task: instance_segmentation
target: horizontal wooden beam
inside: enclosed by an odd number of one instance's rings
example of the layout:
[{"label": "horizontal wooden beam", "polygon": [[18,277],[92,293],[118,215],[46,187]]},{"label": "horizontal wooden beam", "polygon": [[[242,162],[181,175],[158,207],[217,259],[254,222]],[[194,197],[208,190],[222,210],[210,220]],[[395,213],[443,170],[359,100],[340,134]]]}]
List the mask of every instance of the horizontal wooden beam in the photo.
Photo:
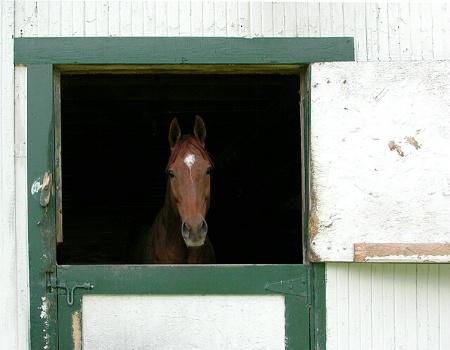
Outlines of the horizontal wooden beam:
[{"label": "horizontal wooden beam", "polygon": [[84,65],[78,64],[63,64],[58,67],[62,74],[83,74],[87,73],[92,74],[198,74],[259,74],[263,75],[284,74],[300,74],[304,69],[302,64],[236,64],[238,65],[210,64],[207,65],[203,64],[143,64],[139,65],[135,64],[88,64]]},{"label": "horizontal wooden beam", "polygon": [[131,37],[61,38],[50,38],[46,37],[34,38],[23,37],[15,39],[15,64],[164,64],[258,64],[269,65],[292,64],[305,64],[314,62],[337,61],[354,61],[354,40],[350,37],[338,37],[328,38],[324,37],[306,38],[302,37],[286,38],[240,38],[156,37]]},{"label": "horizontal wooden beam", "polygon": [[394,243],[356,243],[354,246],[354,262],[425,262],[429,263],[436,262],[444,263],[445,262],[450,262],[450,243],[428,243],[424,244],[416,243],[404,243],[400,244]]}]

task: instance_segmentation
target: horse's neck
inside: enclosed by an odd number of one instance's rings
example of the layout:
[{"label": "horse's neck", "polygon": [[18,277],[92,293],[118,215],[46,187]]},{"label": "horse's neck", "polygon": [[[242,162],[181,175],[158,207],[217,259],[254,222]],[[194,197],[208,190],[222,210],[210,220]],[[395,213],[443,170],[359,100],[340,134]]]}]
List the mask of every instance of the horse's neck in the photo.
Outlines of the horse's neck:
[{"label": "horse's neck", "polygon": [[196,247],[194,248],[188,248],[188,254],[186,263],[191,264],[196,264],[201,263],[203,251],[203,247]]}]

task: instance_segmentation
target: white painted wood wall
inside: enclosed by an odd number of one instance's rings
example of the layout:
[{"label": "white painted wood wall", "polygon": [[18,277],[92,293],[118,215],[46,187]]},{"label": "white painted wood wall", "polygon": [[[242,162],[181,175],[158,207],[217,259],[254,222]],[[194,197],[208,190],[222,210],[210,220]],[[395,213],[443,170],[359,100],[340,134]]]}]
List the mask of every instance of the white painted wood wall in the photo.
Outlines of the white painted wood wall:
[{"label": "white painted wood wall", "polygon": [[[28,315],[26,197],[26,119],[17,116],[24,115],[26,97],[24,68],[13,69],[13,49],[14,37],[71,36],[222,36],[257,37],[298,36],[351,36],[355,38],[356,60],[361,61],[450,60],[450,5],[445,3],[408,4],[364,3],[360,4],[350,3],[191,2],[97,1],[22,1],[2,0],[0,4],[0,228],[0,303],[2,314],[0,321],[0,349],[28,349]],[[450,270],[448,265],[331,264],[327,265],[327,349],[449,349],[450,309]]]}]

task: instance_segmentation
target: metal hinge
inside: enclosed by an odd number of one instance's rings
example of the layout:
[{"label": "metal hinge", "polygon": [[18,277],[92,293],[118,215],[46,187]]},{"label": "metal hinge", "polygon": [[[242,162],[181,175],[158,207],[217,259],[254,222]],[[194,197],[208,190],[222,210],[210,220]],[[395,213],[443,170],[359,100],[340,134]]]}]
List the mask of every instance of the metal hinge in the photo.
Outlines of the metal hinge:
[{"label": "metal hinge", "polygon": [[56,289],[62,289],[65,291],[67,304],[70,306],[72,306],[74,302],[74,293],[75,289],[84,289],[89,290],[94,288],[94,286],[88,282],[83,284],[75,285],[70,288],[65,281],[62,281],[54,277],[52,277],[51,273],[47,273],[47,280],[46,285],[49,293],[54,293]]},{"label": "metal hinge", "polygon": [[308,295],[308,287],[307,282],[305,278],[297,278],[295,279],[286,280],[278,282],[266,283],[265,290],[268,291],[285,294],[298,296],[307,297]]}]

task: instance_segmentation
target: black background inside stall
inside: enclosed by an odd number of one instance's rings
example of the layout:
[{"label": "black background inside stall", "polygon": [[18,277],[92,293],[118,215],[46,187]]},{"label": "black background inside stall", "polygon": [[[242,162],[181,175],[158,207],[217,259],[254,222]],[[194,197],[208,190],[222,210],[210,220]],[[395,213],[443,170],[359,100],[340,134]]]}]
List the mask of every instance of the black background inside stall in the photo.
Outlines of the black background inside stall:
[{"label": "black background inside stall", "polygon": [[203,118],[207,131],[206,146],[214,162],[211,205],[207,218],[209,233],[219,264],[302,263],[301,177],[299,95],[299,75],[260,74],[67,74],[61,76],[63,225],[64,242],[58,245],[57,258],[59,264],[126,263],[130,247],[143,226],[152,222],[164,200],[166,184],[165,167],[170,153],[167,137],[169,125],[174,116],[178,118],[183,133],[191,133],[196,113]]}]

